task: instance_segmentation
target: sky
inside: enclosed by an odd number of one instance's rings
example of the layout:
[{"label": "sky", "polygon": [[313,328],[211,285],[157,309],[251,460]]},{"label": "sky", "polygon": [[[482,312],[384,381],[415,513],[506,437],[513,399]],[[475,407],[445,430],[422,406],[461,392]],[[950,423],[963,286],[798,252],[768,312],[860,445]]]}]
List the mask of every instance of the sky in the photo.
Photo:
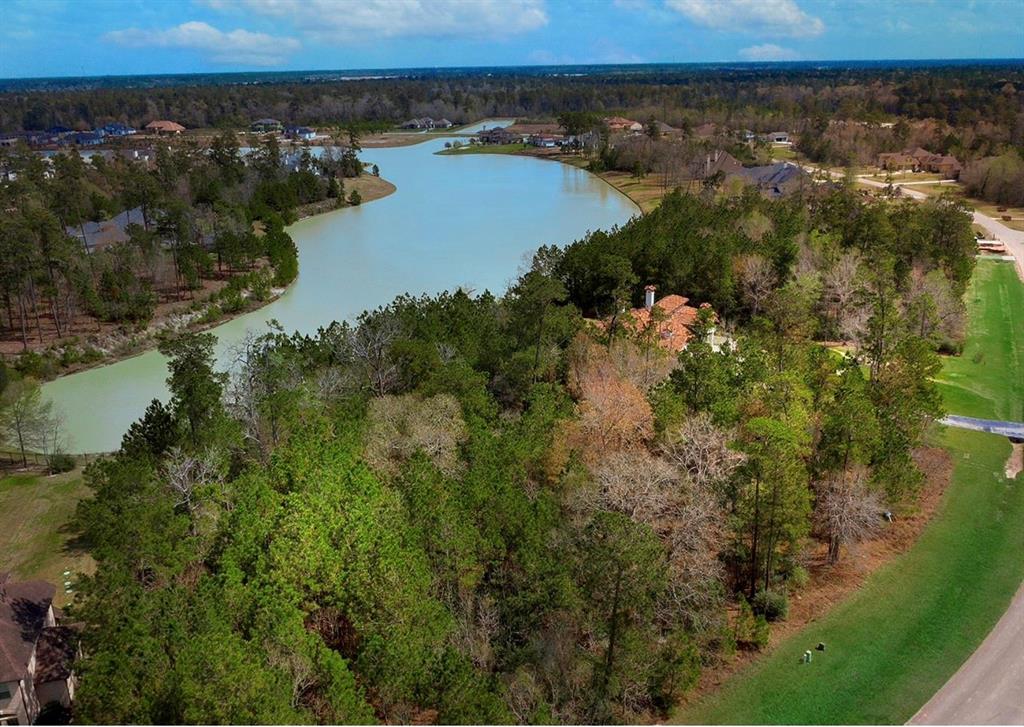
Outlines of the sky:
[{"label": "sky", "polygon": [[684,62],[983,58],[1024,58],[1024,0],[0,0],[0,78],[281,70],[315,70],[461,66]]}]

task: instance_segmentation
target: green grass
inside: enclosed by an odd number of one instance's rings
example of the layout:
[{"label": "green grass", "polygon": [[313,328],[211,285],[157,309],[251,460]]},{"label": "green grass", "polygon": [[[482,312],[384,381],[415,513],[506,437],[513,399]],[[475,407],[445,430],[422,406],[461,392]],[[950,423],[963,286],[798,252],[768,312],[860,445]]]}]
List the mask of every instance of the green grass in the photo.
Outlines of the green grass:
[{"label": "green grass", "polygon": [[452,148],[441,150],[436,154],[447,155],[484,154],[514,154],[529,148],[527,144],[520,143],[512,144],[465,144],[458,148]]},{"label": "green grass", "polygon": [[[965,430],[943,429],[939,439],[955,458],[955,474],[937,515],[911,550],[870,576],[862,589],[821,619],[781,643],[776,649],[730,680],[722,690],[674,716],[679,722],[711,724],[804,724],[904,723],[935,693],[977,647],[1003,613],[1024,576],[1024,475],[1010,483],[1003,475],[1003,466],[1011,448],[1004,438]],[[828,645],[824,653],[815,652],[812,664],[799,664],[800,655],[821,641]]]},{"label": "green grass", "polygon": [[[673,715],[680,722],[749,724],[770,723],[902,723],[912,716],[965,661],[1001,617],[1024,576],[1024,473],[1011,482],[1003,474],[1010,447],[1006,439],[973,431],[939,428],[935,438],[954,457],[954,476],[935,516],[912,549],[872,574],[861,589],[818,621],[783,641],[778,647],[734,676],[718,691]],[[1020,419],[1024,396],[1024,291],[1011,266],[987,261],[979,264],[968,295],[970,323],[965,356],[946,359],[941,379],[947,405],[952,413]],[[815,652],[812,664],[799,664],[800,655],[821,641],[828,646],[824,653]]]},{"label": "green grass", "polygon": [[91,571],[92,562],[88,555],[73,546],[73,534],[66,528],[79,501],[90,494],[83,481],[80,470],[59,475],[16,474],[0,478],[0,552],[2,559],[0,570],[10,570],[17,579],[45,579],[58,586],[58,604],[67,603],[62,585],[64,569],[76,574]]},{"label": "green grass", "polygon": [[979,260],[966,296],[970,329],[963,355],[946,359],[938,382],[947,410],[955,414],[1012,421],[1024,421],[1024,286],[1018,278],[1013,265],[1005,262]]}]

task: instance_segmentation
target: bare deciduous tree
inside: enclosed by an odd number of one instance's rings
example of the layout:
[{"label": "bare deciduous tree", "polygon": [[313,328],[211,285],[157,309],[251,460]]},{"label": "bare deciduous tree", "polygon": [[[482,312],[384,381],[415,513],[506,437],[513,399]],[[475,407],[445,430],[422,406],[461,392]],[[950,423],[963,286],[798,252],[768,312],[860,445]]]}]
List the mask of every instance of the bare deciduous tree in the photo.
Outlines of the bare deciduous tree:
[{"label": "bare deciduous tree", "polygon": [[198,511],[208,488],[216,482],[219,476],[214,456],[210,451],[198,456],[185,452],[179,448],[175,448],[170,451],[169,456],[163,467],[163,471],[168,486],[175,498],[175,506],[185,508],[190,520],[190,533],[195,536],[198,532]]},{"label": "bare deciduous tree", "polygon": [[858,338],[867,320],[867,313],[858,300],[859,286],[860,256],[856,251],[849,251],[842,254],[823,276],[824,295],[829,313],[835,324],[837,332],[846,340],[854,340]]},{"label": "bare deciduous tree", "polygon": [[707,413],[700,413],[690,417],[673,430],[667,433],[662,449],[667,459],[686,472],[692,481],[699,487],[712,490],[729,476],[744,460],[744,456],[729,447],[730,436],[726,431],[716,426]]},{"label": "bare deciduous tree", "polygon": [[450,395],[444,394],[425,399],[413,394],[399,396],[387,396],[371,401],[369,410],[365,452],[367,462],[378,471],[395,475],[400,465],[418,451],[423,451],[442,472],[452,475],[460,468],[459,447],[468,435],[458,401]]},{"label": "bare deciduous tree", "polygon": [[777,277],[771,263],[761,255],[748,255],[741,258],[739,262],[739,270],[742,283],[742,289],[744,298],[750,307],[753,314],[758,315],[774,288],[777,281]]},{"label": "bare deciduous tree", "polygon": [[832,473],[816,485],[817,499],[814,514],[815,525],[828,542],[828,562],[833,563],[839,561],[841,546],[859,542],[871,536],[882,524],[885,508],[880,495],[868,488],[868,476],[864,468],[859,467],[843,472]]},{"label": "bare deciduous tree", "polygon": [[23,466],[27,466],[27,451],[43,451],[54,427],[59,425],[54,416],[51,402],[43,400],[39,383],[33,379],[27,378],[9,383],[0,397],[0,435],[5,443],[17,447],[21,455]]}]

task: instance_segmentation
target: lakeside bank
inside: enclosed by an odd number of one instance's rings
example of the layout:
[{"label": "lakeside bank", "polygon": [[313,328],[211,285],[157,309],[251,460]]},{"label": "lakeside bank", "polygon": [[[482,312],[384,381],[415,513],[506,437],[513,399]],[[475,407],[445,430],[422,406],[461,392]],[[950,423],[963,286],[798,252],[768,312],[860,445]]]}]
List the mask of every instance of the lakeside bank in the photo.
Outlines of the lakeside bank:
[{"label": "lakeside bank", "polygon": [[[265,294],[257,296],[248,288],[238,291],[243,305],[231,310],[222,310],[218,297],[231,286],[232,282],[252,272],[238,272],[217,280],[204,280],[199,293],[202,297],[163,303],[157,307],[157,312],[143,330],[134,331],[124,326],[109,326],[105,331],[101,323],[98,331],[91,334],[78,334],[62,340],[32,345],[27,350],[29,355],[39,357],[40,361],[34,362],[37,370],[29,373],[46,382],[118,363],[155,350],[161,337],[167,333],[202,332],[214,329],[235,319],[257,311],[277,301],[299,278],[283,287],[270,287]],[[343,180],[346,196],[357,190],[362,201],[355,205],[348,203],[339,206],[337,199],[329,199],[296,208],[296,222],[332,212],[359,206],[390,196],[398,188],[386,179],[369,174]],[[14,363],[26,352],[20,351],[7,355]],[[258,271],[266,267],[262,262],[253,269]],[[58,367],[51,376],[46,372],[52,367]]]}]

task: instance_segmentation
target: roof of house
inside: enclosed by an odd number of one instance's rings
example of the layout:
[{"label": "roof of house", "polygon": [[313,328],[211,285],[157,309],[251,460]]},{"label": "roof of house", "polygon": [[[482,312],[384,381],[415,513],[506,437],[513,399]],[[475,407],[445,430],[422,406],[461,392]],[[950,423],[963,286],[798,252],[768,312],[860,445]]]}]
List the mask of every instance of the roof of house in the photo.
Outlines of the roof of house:
[{"label": "roof of house", "polygon": [[258,124],[261,125],[279,125],[282,123],[275,119],[267,118],[259,119],[253,122],[254,125]]},{"label": "roof of house", "polygon": [[705,179],[714,175],[720,171],[725,175],[736,174],[743,171],[742,164],[730,154],[722,150],[714,150],[694,160],[689,167],[690,176],[694,179]]},{"label": "roof of house", "polygon": [[139,225],[143,224],[142,207],[136,207],[130,210],[123,211],[111,219],[98,222],[89,221],[79,225],[69,225],[66,229],[67,234],[80,240],[84,237],[84,241],[89,250],[93,251],[129,240],[127,226],[133,223]]},{"label": "roof of house", "polygon": [[[0,682],[15,681],[24,678],[38,638],[43,630],[56,588],[46,581],[34,581],[12,582],[8,581],[0,586],[3,590],[0,600]],[[0,575],[1,582],[7,575]]]},{"label": "roof of house", "polygon": [[184,131],[185,127],[175,122],[167,120],[154,120],[145,126],[146,129],[160,131],[177,132]]},{"label": "roof of house", "polygon": [[604,118],[605,123],[610,127],[619,126],[628,127],[639,123],[630,119],[618,116]]},{"label": "roof of house", "polygon": [[[673,294],[664,297],[654,303],[654,307],[664,314],[664,319],[658,325],[658,345],[673,352],[679,352],[684,348],[692,336],[690,328],[697,320],[698,309],[688,305],[688,298]],[[630,317],[637,332],[643,331],[651,324],[652,312],[645,307],[630,310]],[[652,285],[647,289],[653,289]]]},{"label": "roof of house", "polygon": [[55,626],[43,629],[37,643],[35,683],[43,683],[64,680],[71,676],[72,670],[72,664],[76,655],[77,645],[77,636],[71,628],[64,626]]},{"label": "roof of house", "polygon": [[769,165],[744,168],[738,173],[743,177],[763,190],[769,192],[775,196],[780,196],[793,189],[800,183],[804,176],[803,170],[797,165],[787,162],[782,162]]}]

